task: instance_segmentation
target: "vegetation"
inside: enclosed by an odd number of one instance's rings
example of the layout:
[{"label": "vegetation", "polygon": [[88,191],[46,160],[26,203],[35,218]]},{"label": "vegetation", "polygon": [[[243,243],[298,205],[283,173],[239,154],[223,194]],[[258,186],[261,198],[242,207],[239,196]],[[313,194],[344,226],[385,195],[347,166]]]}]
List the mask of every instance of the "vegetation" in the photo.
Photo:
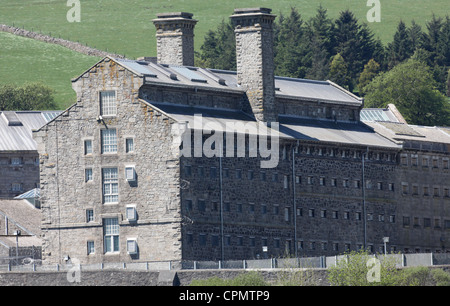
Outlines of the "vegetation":
[{"label": "vegetation", "polygon": [[232,279],[223,279],[218,277],[214,277],[203,280],[193,280],[190,285],[193,286],[265,286],[270,285],[264,279],[260,273],[252,271],[240,275]]},{"label": "vegetation", "polygon": [[333,267],[328,268],[329,272],[328,278],[329,282],[332,286],[450,286],[450,274],[442,269],[438,268],[420,267],[410,267],[400,269],[396,267],[399,263],[395,259],[395,257],[387,258],[381,257],[379,263],[378,267],[369,263],[374,257],[363,250],[361,251],[348,253]]},{"label": "vegetation", "polygon": [[53,95],[53,90],[49,87],[41,83],[27,83],[23,86],[3,85],[0,84],[0,111],[17,110],[51,110],[56,108]]},{"label": "vegetation", "polygon": [[[450,59],[450,17],[443,18],[432,15],[425,32],[413,19],[409,28],[401,19],[392,40],[385,47],[365,23],[361,23],[350,10],[341,11],[337,19],[333,20],[328,17],[327,10],[319,6],[315,15],[305,22],[296,8],[292,8],[288,16],[281,14],[275,23],[274,32],[275,75],[299,78],[328,79],[357,94],[366,98],[366,107],[384,107],[389,103],[395,103],[410,124],[450,126],[450,103],[446,96],[450,94],[450,77],[449,73]],[[199,56],[204,64],[209,64],[209,68],[228,69],[235,69],[234,53],[229,50],[234,50],[233,28],[230,23],[222,22],[216,31],[210,31],[202,47]],[[224,54],[224,60],[217,54]]]}]

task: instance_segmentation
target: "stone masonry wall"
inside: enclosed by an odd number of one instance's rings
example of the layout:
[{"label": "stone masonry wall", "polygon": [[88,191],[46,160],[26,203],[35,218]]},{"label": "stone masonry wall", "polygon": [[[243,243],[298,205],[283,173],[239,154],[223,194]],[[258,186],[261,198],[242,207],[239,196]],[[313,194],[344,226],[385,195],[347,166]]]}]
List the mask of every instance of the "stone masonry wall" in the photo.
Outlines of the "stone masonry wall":
[{"label": "stone masonry wall", "polygon": [[[61,263],[65,257],[75,258],[84,263],[166,260],[181,259],[179,201],[179,170],[177,157],[178,151],[173,150],[172,121],[138,100],[138,91],[142,81],[106,57],[105,59],[75,82],[74,88],[77,92],[78,102],[62,115],[34,135],[37,142],[41,158],[41,202],[43,217],[42,231],[43,245],[43,259],[45,264]],[[118,168],[118,190],[119,200],[117,204],[104,204],[102,193],[103,183],[102,172],[104,168]],[[104,244],[104,218],[117,218],[119,222],[119,251],[107,253]],[[117,115],[98,120],[100,91],[116,91]],[[117,137],[117,153],[102,153],[101,131],[106,129],[116,129]],[[125,166],[134,166],[137,180],[131,183],[125,179]],[[138,247],[137,254],[127,254],[127,243],[128,239],[135,239]],[[136,221],[128,221],[126,214],[127,205],[135,206],[137,216]],[[126,139],[133,139],[134,149],[130,152],[126,152]],[[92,153],[85,154],[85,141],[92,141]],[[86,169],[92,169],[92,179],[86,181]],[[87,249],[88,241],[94,244],[93,253],[89,254]],[[89,221],[87,211],[93,211],[93,219]]]}]

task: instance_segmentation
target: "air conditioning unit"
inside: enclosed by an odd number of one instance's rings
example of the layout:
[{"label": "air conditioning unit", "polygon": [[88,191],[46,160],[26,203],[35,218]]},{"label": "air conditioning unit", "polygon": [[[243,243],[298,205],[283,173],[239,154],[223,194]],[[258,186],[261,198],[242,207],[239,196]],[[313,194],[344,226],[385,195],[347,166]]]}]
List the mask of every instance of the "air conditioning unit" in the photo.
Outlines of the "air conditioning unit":
[{"label": "air conditioning unit", "polygon": [[127,241],[127,253],[131,255],[137,254],[138,252],[137,242],[135,238],[128,238]]},{"label": "air conditioning unit", "polygon": [[136,221],[137,219],[136,207],[134,205],[130,205],[126,207],[126,219],[129,221]]},{"label": "air conditioning unit", "polygon": [[127,181],[136,181],[136,172],[134,166],[128,166],[126,167],[125,168],[125,176]]}]

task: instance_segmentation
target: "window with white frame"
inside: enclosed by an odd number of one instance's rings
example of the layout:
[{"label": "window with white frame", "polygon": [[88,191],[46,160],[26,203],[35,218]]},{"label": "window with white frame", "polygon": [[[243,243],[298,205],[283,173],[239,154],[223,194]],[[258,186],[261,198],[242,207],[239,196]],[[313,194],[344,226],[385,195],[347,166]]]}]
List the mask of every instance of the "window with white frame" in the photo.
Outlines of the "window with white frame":
[{"label": "window with white frame", "polygon": [[93,153],[92,148],[92,140],[85,140],[84,143],[84,154],[86,155],[91,154]]},{"label": "window with white frame", "polygon": [[117,153],[117,133],[116,129],[104,129],[106,130],[101,130],[102,151],[102,153]]},{"label": "window with white frame", "polygon": [[127,253],[131,255],[136,254],[138,253],[137,240],[136,238],[128,238],[127,241]]},{"label": "window with white frame", "polygon": [[103,168],[102,171],[103,194],[103,202],[106,203],[117,203],[118,201],[118,173],[117,168]]},{"label": "window with white frame", "polygon": [[86,170],[85,168],[85,182],[88,182],[93,180],[93,172],[91,168],[87,168]]},{"label": "window with white frame", "polygon": [[119,252],[119,227],[118,218],[105,218],[104,220],[103,218],[104,236],[104,252],[107,253]]},{"label": "window with white frame", "polygon": [[93,222],[94,220],[94,210],[92,209],[87,209],[86,212],[86,222]]},{"label": "window with white frame", "polygon": [[95,252],[94,241],[87,241],[87,253],[88,255],[96,253]]},{"label": "window with white frame", "polygon": [[134,139],[132,138],[127,138],[126,141],[126,153],[134,152]]},{"label": "window with white frame", "polygon": [[100,92],[100,114],[103,116],[115,116],[117,113],[116,95],[115,91],[103,91],[105,92]]}]

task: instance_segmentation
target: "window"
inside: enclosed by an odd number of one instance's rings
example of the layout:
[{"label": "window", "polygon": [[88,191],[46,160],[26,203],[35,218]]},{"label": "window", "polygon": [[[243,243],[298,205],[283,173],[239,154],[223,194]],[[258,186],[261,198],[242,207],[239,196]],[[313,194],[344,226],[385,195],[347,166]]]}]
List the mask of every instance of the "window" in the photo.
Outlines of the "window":
[{"label": "window", "polygon": [[205,200],[198,200],[198,210],[201,212],[205,212],[206,210],[206,205]]},{"label": "window", "polygon": [[20,157],[14,157],[12,158],[11,159],[11,165],[21,165],[23,163],[23,159]]},{"label": "window", "polygon": [[127,241],[127,253],[131,255],[137,254],[138,253],[137,240],[134,238],[128,238]]},{"label": "window", "polygon": [[114,91],[106,91],[100,93],[100,114],[103,116],[115,116],[117,112],[116,97],[116,95]]},{"label": "window", "polygon": [[249,213],[253,214],[254,212],[255,214],[255,204],[253,203],[249,203],[248,205]]},{"label": "window", "polygon": [[135,167],[133,166],[129,166],[125,167],[125,172],[126,180],[129,181],[133,182],[136,181],[136,174]]},{"label": "window", "polygon": [[18,192],[22,191],[22,184],[18,183],[13,183],[12,186],[11,190],[14,192]]},{"label": "window", "polygon": [[290,220],[290,208],[288,207],[287,206],[284,210],[284,220],[285,222],[289,222]]},{"label": "window", "polygon": [[94,242],[95,241],[87,241],[87,253],[88,255],[93,254],[95,253]]},{"label": "window", "polygon": [[136,208],[136,206],[132,205],[128,205],[126,208],[126,217],[128,221],[136,221],[137,217]]},{"label": "window", "polygon": [[84,143],[84,154],[86,155],[91,154],[93,153],[92,144],[92,140],[85,140]]},{"label": "window", "polygon": [[87,168],[89,169],[85,169],[85,182],[88,182],[93,180],[93,173],[91,168]]},{"label": "window", "polygon": [[116,129],[107,129],[101,131],[102,151],[102,153],[117,153],[117,134]]},{"label": "window", "polygon": [[106,203],[117,203],[118,201],[118,177],[117,168],[105,168],[102,170],[103,178],[103,202]]},{"label": "window", "polygon": [[289,176],[285,175],[284,175],[283,179],[283,183],[284,189],[288,189],[289,187]]},{"label": "window", "polygon": [[94,213],[93,209],[87,209],[86,212],[86,222],[93,222],[94,220]]},{"label": "window", "polygon": [[126,153],[134,152],[134,139],[132,138],[127,138],[126,141]]},{"label": "window", "polygon": [[254,174],[253,170],[248,170],[247,175],[247,179],[249,180],[253,180],[254,176]]},{"label": "window", "polygon": [[103,220],[104,228],[104,249],[105,253],[108,253],[119,252],[119,226],[118,219],[116,218],[106,218]]}]

